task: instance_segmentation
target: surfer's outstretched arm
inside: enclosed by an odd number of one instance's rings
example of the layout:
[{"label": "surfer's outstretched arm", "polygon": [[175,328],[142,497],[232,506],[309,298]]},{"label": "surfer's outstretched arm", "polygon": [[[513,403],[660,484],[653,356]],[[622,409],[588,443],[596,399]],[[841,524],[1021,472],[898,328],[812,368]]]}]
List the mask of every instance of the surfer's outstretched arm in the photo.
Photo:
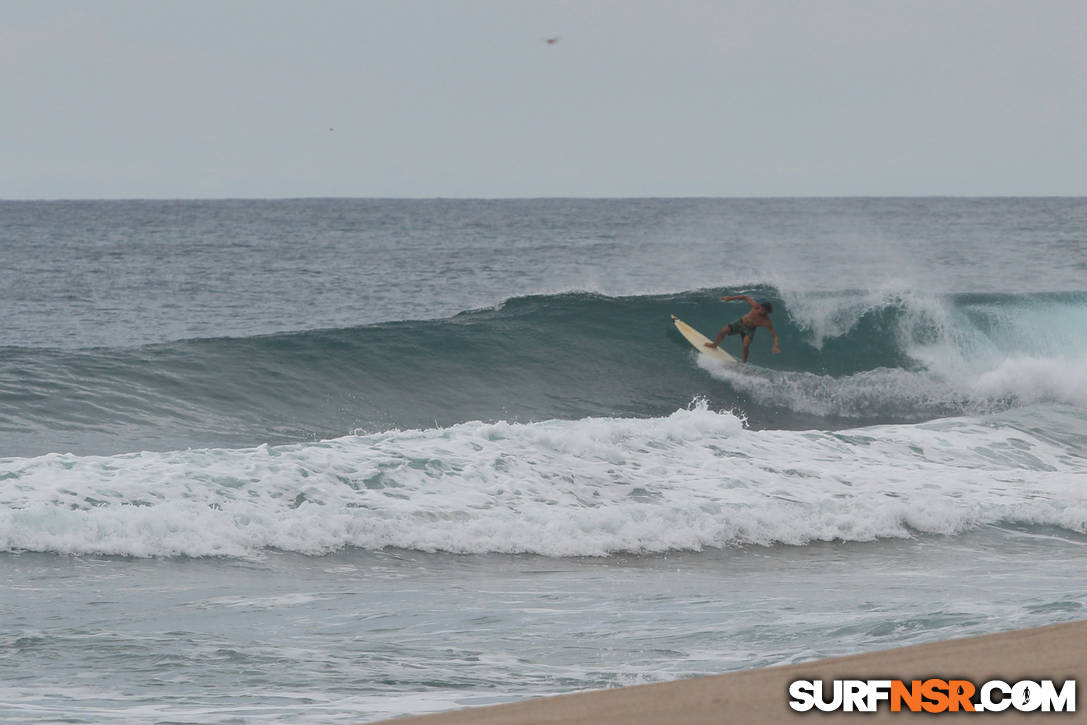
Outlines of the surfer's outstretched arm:
[{"label": "surfer's outstretched arm", "polygon": [[760,304],[748,295],[732,295],[730,296],[724,296],[720,299],[727,302],[730,301],[742,300],[748,303],[752,308],[758,307]]}]

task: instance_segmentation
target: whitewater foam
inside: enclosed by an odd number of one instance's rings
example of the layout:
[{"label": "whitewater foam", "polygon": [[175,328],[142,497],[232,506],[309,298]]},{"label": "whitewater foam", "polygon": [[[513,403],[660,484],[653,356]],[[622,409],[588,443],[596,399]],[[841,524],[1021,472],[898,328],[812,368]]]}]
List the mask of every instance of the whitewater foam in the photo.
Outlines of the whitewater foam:
[{"label": "whitewater foam", "polygon": [[1079,358],[1047,358],[1019,357],[1006,359],[995,368],[981,374],[972,385],[973,389],[987,398],[998,398],[1011,395],[1021,404],[1033,404],[1051,402],[1087,407],[1087,355]]},{"label": "whitewater foam", "polygon": [[964,418],[917,426],[883,426],[840,432],[747,431],[737,416],[698,404],[663,418],[554,421],[530,424],[473,422],[442,428],[352,436],[311,444],[233,450],[209,449],[92,458],[58,454],[0,461],[0,549],[149,556],[253,556],[269,548],[318,555],[348,547],[375,549],[386,547],[464,553],[533,553],[551,556],[600,556],[620,552],[647,553],[744,545],[908,537],[916,532],[952,534],[994,522],[1023,521],[1084,531],[1087,520],[1086,462],[1062,446],[1016,429]]}]

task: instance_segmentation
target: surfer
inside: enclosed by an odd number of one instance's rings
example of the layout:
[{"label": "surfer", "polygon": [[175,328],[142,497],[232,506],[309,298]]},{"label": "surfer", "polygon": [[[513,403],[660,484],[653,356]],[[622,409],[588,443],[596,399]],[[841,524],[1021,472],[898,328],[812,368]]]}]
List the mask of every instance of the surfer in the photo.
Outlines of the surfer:
[{"label": "surfer", "polygon": [[772,352],[779,353],[778,339],[769,316],[773,310],[772,304],[768,302],[758,302],[746,295],[722,296],[721,301],[729,301],[743,300],[751,306],[751,311],[726,326],[719,332],[714,341],[704,343],[706,347],[716,348],[724,337],[736,334],[742,335],[742,362],[746,363],[748,359],[750,344],[758,327],[767,327],[773,339],[773,345]]}]

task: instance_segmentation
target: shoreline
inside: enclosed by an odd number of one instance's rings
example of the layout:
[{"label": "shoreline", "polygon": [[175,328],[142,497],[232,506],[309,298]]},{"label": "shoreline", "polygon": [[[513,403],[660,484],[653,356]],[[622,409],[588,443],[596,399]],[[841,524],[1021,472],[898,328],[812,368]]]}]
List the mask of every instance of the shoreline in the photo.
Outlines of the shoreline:
[{"label": "shoreline", "polygon": [[380,722],[401,725],[516,725],[568,723],[572,725],[736,725],[751,723],[768,725],[814,718],[816,722],[885,722],[934,715],[891,712],[885,702],[875,713],[845,713],[795,712],[789,708],[788,684],[797,679],[898,679],[959,678],[979,684],[988,680],[1077,680],[1076,713],[1032,712],[940,713],[940,720],[968,718],[969,723],[999,717],[1002,721],[1070,723],[1087,722],[1087,703],[1082,703],[1081,683],[1087,682],[1087,620],[1077,621],[800,663],[661,683],[569,694],[470,709],[397,718]]}]

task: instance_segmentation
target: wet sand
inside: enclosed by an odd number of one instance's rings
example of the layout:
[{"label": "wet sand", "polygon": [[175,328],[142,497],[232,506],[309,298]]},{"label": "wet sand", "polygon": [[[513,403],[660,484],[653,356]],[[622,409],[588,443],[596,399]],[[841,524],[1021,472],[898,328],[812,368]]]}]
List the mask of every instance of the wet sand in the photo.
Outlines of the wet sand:
[{"label": "wet sand", "polygon": [[[927,720],[981,722],[999,718],[1001,722],[1087,723],[1087,703],[1081,704],[1081,690],[1087,680],[1087,621],[1081,621],[796,664],[671,682],[574,694],[389,721],[398,725],[518,725],[539,724],[602,725],[693,725],[766,724],[803,721],[825,723],[849,721],[854,724]],[[1019,713],[1011,709],[1001,713],[942,713],[938,715],[890,712],[885,701],[876,713],[798,713],[789,708],[788,684],[797,679],[927,679],[931,677],[969,680],[979,685],[992,678],[1007,681],[1052,679],[1060,685],[1066,679],[1077,679],[1077,711],[1073,713]]]}]

